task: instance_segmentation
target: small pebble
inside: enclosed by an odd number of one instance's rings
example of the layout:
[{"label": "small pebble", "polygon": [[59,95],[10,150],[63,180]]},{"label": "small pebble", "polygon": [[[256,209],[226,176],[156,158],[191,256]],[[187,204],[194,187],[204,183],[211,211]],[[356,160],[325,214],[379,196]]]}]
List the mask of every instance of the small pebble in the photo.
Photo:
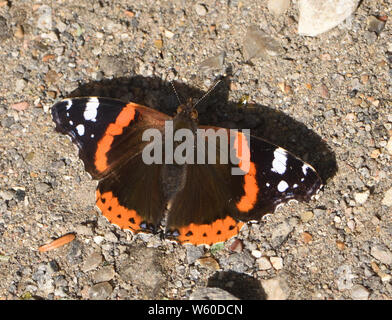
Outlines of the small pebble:
[{"label": "small pebble", "polygon": [[389,189],[388,189],[384,195],[384,197],[382,201],[382,205],[388,206],[392,206],[392,188],[391,188]]},{"label": "small pebble", "polygon": [[371,252],[370,252],[372,256],[381,262],[388,265],[392,265],[392,252],[382,245],[376,245],[371,248]]},{"label": "small pebble", "polygon": [[192,264],[204,254],[204,250],[203,247],[199,246],[192,246],[188,245],[190,246],[186,246],[187,259],[187,263],[190,264]]},{"label": "small pebble", "polygon": [[303,241],[307,244],[311,242],[313,238],[313,237],[310,233],[306,232],[303,232],[301,236],[302,236]]},{"label": "small pebble", "polygon": [[281,15],[289,8],[290,4],[290,0],[268,0],[268,5],[267,3],[268,9],[269,11],[276,16],[280,16]]},{"label": "small pebble", "polygon": [[101,253],[97,252],[95,252],[88,256],[83,265],[81,269],[82,269],[83,272],[87,272],[94,269],[101,263],[103,259]]},{"label": "small pebble", "polygon": [[168,30],[165,30],[165,33],[164,33],[167,38],[170,39],[174,37],[174,33]]},{"label": "small pebble", "polygon": [[[21,103],[16,103],[11,105],[11,108],[18,111],[22,111],[26,110],[29,106],[29,103],[27,102],[19,102]],[[24,87],[25,83],[23,86]]]},{"label": "small pebble", "polygon": [[108,298],[111,294],[113,290],[113,289],[109,282],[101,282],[91,287],[89,291],[89,298],[93,300],[103,300]]},{"label": "small pebble", "polygon": [[374,16],[370,16],[367,20],[367,27],[369,31],[374,32],[378,35],[380,35],[380,34],[384,28],[386,22]]},{"label": "small pebble", "polygon": [[308,222],[313,219],[314,215],[313,212],[309,211],[306,211],[301,213],[301,221],[305,223]]},{"label": "small pebble", "polygon": [[93,278],[94,282],[98,283],[101,282],[109,281],[113,279],[115,275],[115,271],[113,267],[114,266],[108,265],[110,266],[105,266],[100,269],[96,272],[94,273]]},{"label": "small pebble", "polygon": [[200,16],[204,16],[206,15],[208,11],[205,5],[203,4],[196,4],[195,6],[195,10],[198,15]]},{"label": "small pebble", "polygon": [[351,290],[351,298],[355,300],[368,300],[369,295],[369,291],[364,287],[362,285],[356,284],[358,285],[354,285]]},{"label": "small pebble", "polygon": [[287,286],[283,280],[278,277],[270,279],[261,281],[262,288],[263,288],[267,296],[267,300],[286,300],[289,294],[289,292],[287,292]]},{"label": "small pebble", "polygon": [[275,270],[281,270],[283,267],[283,259],[279,257],[270,257],[270,261]]},{"label": "small pebble", "polygon": [[211,257],[207,257],[203,258],[199,258],[197,261],[201,266],[210,270],[216,271],[220,269],[219,263],[213,258]]},{"label": "small pebble", "polygon": [[261,270],[268,270],[272,268],[272,266],[270,260],[266,257],[262,257],[258,259],[257,260],[258,268]]},{"label": "small pebble", "polygon": [[357,204],[364,204],[367,200],[370,194],[369,190],[368,190],[364,192],[358,192],[354,193],[354,200],[355,200]]},{"label": "small pebble", "polygon": [[231,245],[230,246],[230,250],[234,252],[238,252],[238,253],[242,252],[243,248],[243,244],[241,240],[239,239],[235,239]]},{"label": "small pebble", "polygon": [[252,256],[256,258],[260,258],[262,255],[262,253],[258,250],[252,250],[251,252]]}]

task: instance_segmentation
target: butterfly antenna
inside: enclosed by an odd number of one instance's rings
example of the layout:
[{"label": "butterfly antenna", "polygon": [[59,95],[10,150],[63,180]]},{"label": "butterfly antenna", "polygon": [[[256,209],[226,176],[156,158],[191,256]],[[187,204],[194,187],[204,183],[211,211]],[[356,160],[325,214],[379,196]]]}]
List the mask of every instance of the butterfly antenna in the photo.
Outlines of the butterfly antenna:
[{"label": "butterfly antenna", "polygon": [[174,82],[172,81],[170,81],[171,84],[174,92],[177,98],[180,105],[183,103],[181,101],[178,94],[174,85]]},{"label": "butterfly antenna", "polygon": [[202,97],[195,103],[193,107],[195,107],[202,101],[215,89],[218,84],[222,82],[222,80],[218,80],[218,81],[214,83]]}]

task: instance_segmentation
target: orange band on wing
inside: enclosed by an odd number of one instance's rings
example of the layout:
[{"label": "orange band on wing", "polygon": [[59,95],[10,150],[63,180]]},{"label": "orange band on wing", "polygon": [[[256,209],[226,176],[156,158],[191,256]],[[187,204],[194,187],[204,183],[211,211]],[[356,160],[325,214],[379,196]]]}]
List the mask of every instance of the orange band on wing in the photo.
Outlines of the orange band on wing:
[{"label": "orange band on wing", "polygon": [[243,186],[245,194],[241,198],[236,204],[237,208],[242,212],[247,212],[252,209],[253,209],[256,203],[259,190],[256,177],[256,167],[254,163],[250,161],[250,149],[246,137],[239,131],[234,142],[234,147],[237,153],[237,156],[240,160],[239,164],[239,168],[245,171],[248,171],[244,178],[244,184]]},{"label": "orange band on wing", "polygon": [[134,118],[135,118],[136,112],[135,106],[138,104],[128,103],[122,111],[121,111],[116,119],[115,123],[111,123],[107,128],[105,133],[98,143],[97,148],[95,155],[95,166],[98,172],[102,172],[106,170],[108,166],[107,161],[107,152],[109,151],[112,144],[115,136],[122,134],[124,127],[127,127]]},{"label": "orange band on wing", "polygon": [[140,231],[140,225],[142,221],[142,217],[138,215],[136,211],[125,207],[119,204],[118,199],[114,196],[112,192],[106,192],[101,195],[100,191],[97,188],[96,195],[96,203],[97,207],[101,210],[102,214],[110,221],[108,222],[115,224],[122,229],[128,229],[134,232]]},{"label": "orange band on wing", "polygon": [[201,224],[199,225],[192,223],[188,226],[182,227],[178,230],[180,234],[177,238],[181,243],[190,243],[195,245],[206,244],[211,245],[219,242],[223,242],[229,239],[238,234],[244,223],[236,221],[232,218],[228,216],[223,219],[219,219],[210,224]]}]

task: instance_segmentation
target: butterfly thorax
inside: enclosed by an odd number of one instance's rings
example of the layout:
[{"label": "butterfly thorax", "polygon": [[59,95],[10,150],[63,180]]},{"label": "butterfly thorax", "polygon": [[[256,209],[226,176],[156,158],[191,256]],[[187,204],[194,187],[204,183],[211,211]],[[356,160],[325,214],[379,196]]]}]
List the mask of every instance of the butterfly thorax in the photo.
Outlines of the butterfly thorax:
[{"label": "butterfly thorax", "polygon": [[176,114],[173,120],[174,132],[176,132],[176,130],[183,129],[189,129],[193,132],[195,133],[197,128],[198,119],[198,115],[197,111],[194,106],[196,106],[195,105],[192,99],[189,99],[186,103],[179,106],[178,106]]}]

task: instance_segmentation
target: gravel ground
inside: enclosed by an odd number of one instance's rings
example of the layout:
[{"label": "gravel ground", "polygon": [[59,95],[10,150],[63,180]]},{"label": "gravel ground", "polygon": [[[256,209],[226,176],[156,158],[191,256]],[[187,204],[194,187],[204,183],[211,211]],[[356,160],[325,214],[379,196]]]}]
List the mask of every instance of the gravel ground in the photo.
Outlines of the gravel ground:
[{"label": "gravel ground", "polygon": [[[0,186],[0,298],[5,299],[185,299],[208,296],[260,299],[392,299],[392,293],[392,183],[390,177],[392,162],[392,34],[390,1],[363,1],[352,17],[334,29],[316,37],[300,37],[297,32],[298,12],[296,2],[283,14],[275,16],[268,11],[266,1],[210,0],[204,2],[140,0],[135,4],[129,1],[36,1],[0,1]],[[171,114],[176,110],[176,99],[168,81],[175,80],[181,97],[199,96],[222,74],[227,74],[224,82],[199,109],[201,123],[221,126],[252,129],[253,133],[278,144],[310,162],[320,173],[327,184],[316,200],[283,207],[260,223],[245,226],[238,238],[210,248],[177,245],[150,235],[134,236],[111,225],[95,209],[95,183],[85,172],[72,143],[55,131],[49,108],[59,98],[81,95],[101,95],[135,101]],[[249,30],[263,30],[269,39],[265,45],[272,46],[272,52],[253,55]],[[42,254],[37,248],[67,233],[74,233],[77,239],[62,247]],[[389,17],[384,29],[378,34],[369,30],[368,19],[376,15]]]}]

